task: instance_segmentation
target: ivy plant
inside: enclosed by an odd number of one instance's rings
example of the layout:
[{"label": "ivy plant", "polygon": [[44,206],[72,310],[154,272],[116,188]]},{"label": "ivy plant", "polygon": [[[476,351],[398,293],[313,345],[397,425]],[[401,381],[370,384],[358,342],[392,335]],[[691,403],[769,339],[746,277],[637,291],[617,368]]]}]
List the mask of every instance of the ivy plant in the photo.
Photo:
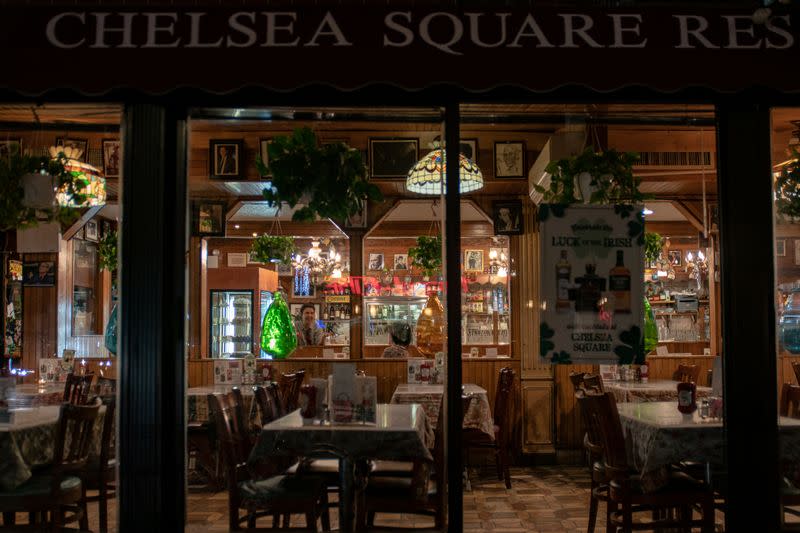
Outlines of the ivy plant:
[{"label": "ivy plant", "polygon": [[100,241],[98,245],[99,264],[101,269],[103,269],[113,274],[117,270],[118,262],[117,242],[118,236],[116,231],[110,231]]},{"label": "ivy plant", "polygon": [[585,172],[591,175],[590,185],[593,190],[587,204],[631,204],[638,203],[651,197],[638,191],[641,180],[633,174],[632,166],[639,158],[639,154],[632,152],[618,152],[614,149],[596,152],[590,145],[581,153],[571,157],[550,162],[544,170],[551,175],[549,187],[534,185],[535,190],[543,195],[543,202],[554,204],[570,205],[579,201],[576,197],[576,177]]},{"label": "ivy plant", "polygon": [[294,241],[291,237],[279,236],[262,235],[254,238],[250,251],[254,260],[261,263],[273,263],[290,264],[293,256],[296,250]]},{"label": "ivy plant", "polygon": [[421,236],[417,237],[417,246],[413,247],[408,250],[408,255],[411,260],[411,264],[421,269],[424,275],[429,276],[433,276],[441,273],[442,261],[442,240],[440,235],[434,237],[426,236]]},{"label": "ivy plant", "polygon": [[658,259],[662,248],[662,239],[661,235],[655,232],[646,232],[644,240],[644,250],[645,260],[647,264],[654,262]]},{"label": "ivy plant", "polygon": [[340,142],[320,145],[313,131],[307,127],[295,129],[292,135],[274,137],[268,148],[268,165],[264,164],[260,156],[256,156],[256,166],[261,176],[271,176],[271,188],[263,189],[263,196],[271,206],[286,204],[293,208],[302,201],[305,205],[294,212],[292,219],[296,221],[312,221],[319,217],[343,221],[361,211],[366,200],[382,201],[383,197],[378,188],[367,180],[367,171],[360,151]]}]

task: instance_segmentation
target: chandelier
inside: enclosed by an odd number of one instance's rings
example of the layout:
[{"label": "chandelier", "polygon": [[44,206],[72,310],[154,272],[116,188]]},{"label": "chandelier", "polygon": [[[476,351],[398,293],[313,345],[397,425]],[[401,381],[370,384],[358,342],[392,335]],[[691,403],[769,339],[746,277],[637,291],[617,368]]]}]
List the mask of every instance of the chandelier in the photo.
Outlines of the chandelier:
[{"label": "chandelier", "polygon": [[497,277],[508,277],[508,257],[504,250],[500,249],[491,248],[489,252],[490,268],[490,272]]},{"label": "chandelier", "polygon": [[338,279],[342,277],[341,254],[337,252],[333,243],[328,240],[327,247],[327,251],[323,251],[318,240],[313,240],[307,254],[295,254],[292,263],[296,270],[307,272],[313,282],[317,284],[324,278]]},{"label": "chandelier", "polygon": [[[406,188],[412,192],[428,195],[442,195],[442,185],[446,186],[446,162],[445,151],[434,142],[434,149],[427,154],[421,159],[409,170],[406,181]],[[479,168],[473,161],[462,154],[459,154],[459,190],[461,194],[481,189],[484,183],[482,174]]]}]

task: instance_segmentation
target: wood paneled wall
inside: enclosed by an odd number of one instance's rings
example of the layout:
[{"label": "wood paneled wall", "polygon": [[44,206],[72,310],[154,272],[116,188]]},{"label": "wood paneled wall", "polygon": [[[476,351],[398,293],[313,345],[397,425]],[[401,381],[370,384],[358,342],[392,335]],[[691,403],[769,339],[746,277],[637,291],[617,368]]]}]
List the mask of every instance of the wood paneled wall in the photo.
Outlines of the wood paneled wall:
[{"label": "wood paneled wall", "polygon": [[[58,287],[56,281],[56,286],[50,287],[23,287],[23,330],[22,367],[28,369],[38,369],[38,359],[53,357],[58,348],[57,337],[58,311]],[[53,261],[57,266],[59,254],[51,254],[24,254],[23,262]]]}]

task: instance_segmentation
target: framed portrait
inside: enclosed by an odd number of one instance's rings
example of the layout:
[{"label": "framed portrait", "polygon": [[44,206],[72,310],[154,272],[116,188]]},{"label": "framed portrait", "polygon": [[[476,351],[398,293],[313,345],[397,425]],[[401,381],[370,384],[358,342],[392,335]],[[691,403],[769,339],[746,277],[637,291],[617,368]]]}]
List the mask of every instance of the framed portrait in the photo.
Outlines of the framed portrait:
[{"label": "framed portrait", "polygon": [[102,142],[103,164],[103,171],[106,178],[117,178],[120,176],[121,152],[120,140],[116,139],[112,140],[104,139]]},{"label": "framed portrait", "polygon": [[786,255],[786,251],[785,247],[786,241],[785,239],[777,239],[776,242],[776,256],[780,256],[782,257]]},{"label": "framed portrait", "polygon": [[223,201],[211,200],[195,200],[192,205],[192,235],[199,236],[225,236],[227,202]]},{"label": "framed portrait", "polygon": [[408,256],[407,252],[402,254],[394,254],[394,258],[393,267],[394,270],[409,270],[408,263]]},{"label": "framed portrait", "polygon": [[522,209],[522,203],[519,199],[511,201],[493,202],[493,213],[494,233],[497,235],[509,235],[522,234],[524,223]]},{"label": "framed portrait", "polygon": [[418,139],[406,138],[369,138],[369,167],[371,179],[400,179],[405,178],[408,172],[418,161]]},{"label": "framed portrait", "polygon": [[668,259],[670,264],[674,267],[679,267],[683,265],[683,250],[668,250]]},{"label": "framed portrait", "polygon": [[277,272],[278,276],[293,276],[293,268],[291,264],[278,263],[277,268]]},{"label": "framed portrait", "polygon": [[477,139],[460,139],[460,153],[472,161],[477,164],[478,147],[478,143]]},{"label": "framed portrait", "polygon": [[243,140],[239,139],[213,139],[209,141],[209,170],[211,179],[237,180],[244,178],[244,166],[241,159],[244,153]]},{"label": "framed portrait", "polygon": [[464,251],[464,272],[483,272],[483,257],[484,253],[483,250],[477,249],[469,249]]},{"label": "framed portrait", "polygon": [[55,285],[55,261],[40,261],[42,262],[23,263],[23,285],[27,287],[51,287]]},{"label": "framed portrait", "polygon": [[494,149],[495,171],[495,178],[515,178],[513,179],[525,178],[525,143],[522,141],[507,141],[503,142],[495,142]]},{"label": "framed portrait", "polygon": [[375,271],[384,269],[384,254],[380,253],[370,253],[369,256],[368,266],[367,270]]},{"label": "framed portrait", "polygon": [[21,154],[21,138],[16,139],[10,139],[0,140],[0,157],[6,158],[12,154]]},{"label": "framed portrait", "polygon": [[92,218],[91,220],[87,221],[85,225],[85,237],[87,241],[98,242],[99,240],[99,233],[98,222]]},{"label": "framed portrait", "polygon": [[81,154],[77,159],[82,162],[87,162],[88,140],[84,139],[69,138],[61,137],[57,137],[55,143],[57,147],[59,146],[76,148],[81,150]]},{"label": "framed portrait", "polygon": [[272,138],[259,138],[259,155],[264,165],[267,166],[269,165],[268,145],[272,143]]}]

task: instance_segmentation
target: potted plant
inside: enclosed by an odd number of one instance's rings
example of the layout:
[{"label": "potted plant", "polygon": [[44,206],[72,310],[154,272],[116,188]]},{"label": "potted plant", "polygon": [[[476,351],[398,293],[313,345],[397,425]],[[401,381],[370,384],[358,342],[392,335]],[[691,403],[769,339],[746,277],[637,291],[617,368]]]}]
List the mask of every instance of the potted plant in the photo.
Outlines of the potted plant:
[{"label": "potted plant", "polygon": [[279,236],[261,235],[254,239],[251,247],[250,252],[254,260],[263,263],[273,263],[290,264],[294,253],[296,249],[294,241],[291,237]]},{"label": "potted plant", "polygon": [[256,156],[256,167],[262,176],[271,176],[271,188],[263,189],[263,196],[271,206],[286,204],[293,208],[302,201],[305,205],[294,212],[292,219],[296,221],[312,221],[319,217],[343,221],[361,211],[365,200],[381,201],[383,197],[378,188],[367,180],[367,172],[360,151],[340,142],[320,145],[310,128],[295,129],[291,136],[279,136],[274,138],[268,147],[269,165],[265,165],[260,156]]},{"label": "potted plant", "polygon": [[433,237],[427,236],[421,236],[417,237],[417,246],[413,247],[408,250],[408,255],[411,260],[411,265],[421,269],[425,277],[429,277],[440,274],[442,265],[442,237],[438,235]]},{"label": "potted plant", "polygon": [[660,234],[653,232],[646,232],[644,242],[644,251],[646,266],[651,264],[658,260],[662,250],[662,238]]},{"label": "potted plant", "polygon": [[[101,240],[98,245],[99,264],[101,269],[108,271],[113,277],[118,267],[118,251],[117,247],[118,235],[116,231],[110,231]],[[104,334],[104,344],[106,348],[112,355],[116,355],[117,351],[117,305],[116,284],[112,282],[112,297],[113,305]]]},{"label": "potted plant", "polygon": [[571,157],[550,162],[545,169],[551,176],[549,187],[534,185],[535,190],[543,195],[543,201],[547,203],[568,205],[578,202],[597,204],[634,204],[649,198],[638,190],[641,180],[633,174],[632,166],[639,158],[638,154],[631,152],[618,152],[614,149],[596,152],[590,145],[581,153]]}]

